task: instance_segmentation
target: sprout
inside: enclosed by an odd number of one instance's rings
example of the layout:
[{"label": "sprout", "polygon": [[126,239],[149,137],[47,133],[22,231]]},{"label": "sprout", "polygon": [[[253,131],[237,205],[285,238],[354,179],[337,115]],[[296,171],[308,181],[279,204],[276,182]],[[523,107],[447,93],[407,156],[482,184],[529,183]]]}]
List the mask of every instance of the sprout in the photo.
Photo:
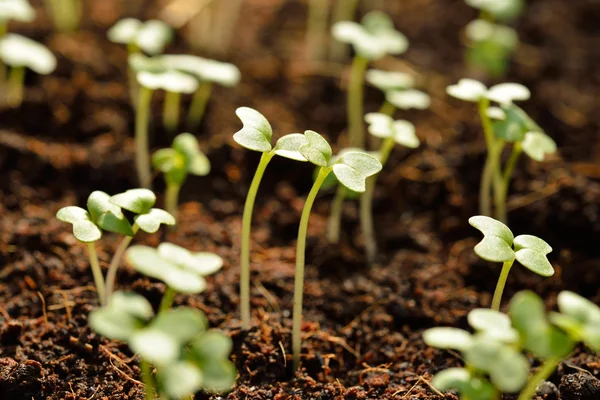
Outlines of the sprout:
[{"label": "sprout", "polygon": [[173,142],[172,147],[159,150],[155,152],[152,159],[154,167],[162,172],[166,183],[165,200],[165,209],[172,215],[176,216],[178,202],[179,192],[188,175],[205,176],[210,172],[210,163],[208,159],[200,150],[197,139],[191,133],[183,133],[176,136]]},{"label": "sprout", "polygon": [[333,37],[339,41],[351,44],[354,48],[356,55],[353,61],[348,93],[347,103],[349,140],[350,146],[364,149],[364,135],[362,123],[363,109],[363,84],[368,63],[381,58],[388,54],[402,54],[408,49],[408,41],[404,35],[394,29],[393,22],[385,13],[374,11],[365,15],[360,24],[350,21],[337,22],[332,29]]},{"label": "sprout", "polygon": [[553,250],[544,240],[531,235],[520,235],[515,237],[509,228],[501,222],[485,216],[474,216],[469,219],[469,224],[484,233],[484,239],[474,247],[475,253],[484,260],[504,263],[494,294],[491,309],[499,310],[503,291],[509,273],[515,259],[524,266],[538,275],[546,277],[554,275],[554,270],[546,256]]},{"label": "sprout", "polygon": [[4,36],[0,41],[0,60],[11,68],[8,78],[6,93],[6,101],[10,107],[19,107],[22,102],[25,72],[26,67],[39,74],[49,74],[55,70],[57,61],[53,54],[43,45],[39,43],[20,35],[9,33]]},{"label": "sprout", "polygon": [[514,19],[520,15],[524,7],[523,0],[465,0],[466,4],[474,8],[476,8],[487,14],[495,19],[503,21]]},{"label": "sprout", "polygon": [[34,20],[36,15],[35,9],[30,4],[27,0],[4,0],[0,2],[0,37],[4,36],[7,31],[7,23],[12,20],[24,22],[30,22]]},{"label": "sprout", "polygon": [[222,267],[223,261],[220,257],[212,253],[204,252],[193,253],[179,246],[169,243],[161,243],[156,249],[146,246],[137,245],[130,248],[126,254],[127,261],[139,272],[147,276],[163,281],[167,286],[160,308],[161,312],[170,308],[176,292],[191,294],[201,293],[206,288],[206,283],[203,277],[217,271]]},{"label": "sprout", "polygon": [[429,95],[421,91],[413,89],[408,89],[406,90],[393,90],[386,92],[386,100],[392,105],[397,108],[405,110],[413,108],[422,110],[426,109],[430,106],[431,102]]},{"label": "sprout", "polygon": [[494,76],[500,76],[505,72],[508,66],[509,59],[518,44],[518,37],[516,31],[512,28],[502,25],[497,25],[485,20],[479,19],[469,23],[466,28],[466,35],[471,43],[468,49],[466,58],[468,63],[475,68],[481,68],[488,74]]},{"label": "sprout", "polygon": [[573,292],[567,291],[562,291],[557,298],[558,307],[561,313],[551,313],[549,316],[551,322],[563,330],[574,340],[583,342],[595,352],[600,352],[600,309],[597,305]]},{"label": "sprout", "polygon": [[82,12],[81,7],[82,7],[81,0],[46,0],[46,8],[54,22],[54,24],[58,31],[65,33],[75,31],[78,27],[81,17]]},{"label": "sprout", "polygon": [[311,208],[321,186],[329,174],[333,172],[338,181],[347,188],[356,192],[364,192],[366,188],[366,179],[382,170],[382,164],[374,157],[362,151],[348,151],[334,158],[329,144],[319,133],[307,129],[304,134],[304,142],[300,137],[295,145],[299,145],[298,151],[309,162],[319,167],[319,171],[311,189],[306,199],[300,219],[296,252],[296,264],[293,307],[293,316],[292,339],[294,370],[298,367],[300,361],[301,347],[301,335],[302,309],[304,283],[305,251],[307,231]]},{"label": "sprout", "polygon": [[243,214],[240,263],[240,301],[241,325],[244,330],[249,329],[250,320],[250,235],[253,209],[258,189],[265,171],[272,158],[276,155],[298,161],[306,161],[305,157],[297,150],[305,143],[304,135],[295,133],[283,136],[276,143],[275,147],[271,147],[272,129],[270,123],[262,114],[255,110],[247,107],[241,107],[236,110],[236,114],[243,123],[243,128],[234,134],[233,139],[244,148],[262,153],[261,157],[250,186],[245,202]]},{"label": "sprout", "polygon": [[167,44],[172,40],[173,36],[172,28],[164,22],[159,20],[150,20],[145,22],[132,18],[125,18],[120,20],[112,27],[107,32],[108,39],[113,42],[127,45],[130,54],[139,52],[140,50],[148,54],[153,55],[162,53]]}]

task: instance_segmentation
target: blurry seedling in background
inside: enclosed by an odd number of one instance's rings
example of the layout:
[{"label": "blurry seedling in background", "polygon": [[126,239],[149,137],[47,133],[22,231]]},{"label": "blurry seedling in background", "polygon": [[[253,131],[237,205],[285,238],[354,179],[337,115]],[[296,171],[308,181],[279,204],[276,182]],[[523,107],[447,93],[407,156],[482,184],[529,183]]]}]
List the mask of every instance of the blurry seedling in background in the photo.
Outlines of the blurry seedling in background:
[{"label": "blurry seedling in background", "polygon": [[[358,4],[359,4],[360,0],[335,0],[332,12],[332,25],[342,21],[352,21],[354,18]],[[332,37],[330,43],[330,52],[329,56],[330,60],[340,62],[346,59],[348,52],[348,48],[341,42]]]},{"label": "blurry seedling in background", "polygon": [[307,24],[306,31],[306,48],[308,61],[313,62],[321,62],[325,59],[327,48],[326,44],[328,36],[327,34],[328,26],[328,19],[330,11],[330,4],[329,0],[309,0],[308,3]]},{"label": "blurry seedling in background", "polygon": [[36,13],[34,9],[27,0],[2,0],[0,3],[0,38],[4,36],[8,31],[8,23],[12,20],[22,22],[31,22],[35,19]]},{"label": "blurry seedling in background", "polygon": [[[155,317],[151,304],[143,297],[134,293],[116,292],[106,307],[91,312],[89,316],[89,325],[97,333],[110,339],[126,342],[134,353],[139,356],[142,375],[147,400],[155,399],[156,395],[165,400],[190,399],[200,389],[217,392],[230,390],[236,378],[235,366],[228,359],[232,349],[231,339],[222,333],[207,330],[208,324],[206,317],[200,310],[184,307],[161,312]],[[155,366],[156,376],[151,372]]]},{"label": "blurry seedling in background", "polygon": [[307,197],[303,208],[299,225],[296,253],[296,265],[294,287],[292,341],[293,353],[293,368],[297,369],[300,362],[301,344],[302,305],[303,301],[306,242],[308,223],[312,206],[321,186],[329,174],[333,172],[339,182],[350,190],[360,193],[366,191],[366,179],[382,170],[382,164],[374,157],[362,151],[346,151],[338,157],[332,157],[332,150],[327,141],[317,132],[307,130],[304,134],[304,144],[301,139],[295,144],[300,154],[309,162],[319,167],[319,172]]},{"label": "blurry seedling in background", "polygon": [[[369,133],[374,136],[383,140],[377,156],[382,165],[385,166],[393,147],[397,144],[413,149],[419,146],[420,142],[415,133],[415,126],[410,122],[403,120],[398,120],[394,121],[390,116],[379,113],[370,113],[365,116],[365,121],[369,124],[368,129]],[[362,230],[365,242],[367,261],[369,265],[374,262],[377,254],[377,248],[372,210],[373,195],[377,179],[377,175],[368,179],[366,185],[366,191],[361,195],[360,208],[360,218]]]},{"label": "blurry seedling in background", "polygon": [[0,41],[0,61],[11,68],[6,82],[5,99],[7,105],[14,108],[19,107],[23,101],[23,97],[25,73],[26,67],[37,73],[46,75],[52,73],[56,67],[57,61],[54,55],[43,45],[18,34],[9,33],[4,35]]},{"label": "blurry seedling in background", "polygon": [[360,24],[352,21],[344,21],[336,23],[332,28],[332,36],[340,42],[351,44],[356,54],[353,61],[348,91],[347,103],[349,143],[350,147],[365,148],[365,137],[363,127],[363,95],[365,74],[368,63],[382,58],[389,54],[396,55],[404,53],[408,47],[408,41],[405,36],[394,28],[393,21],[384,12],[373,11],[364,16]]},{"label": "blurry seedling in background", "polygon": [[160,149],[153,154],[152,160],[154,167],[162,172],[166,183],[165,198],[165,208],[167,212],[176,217],[177,213],[179,193],[182,186],[186,179],[188,174],[199,176],[206,176],[210,171],[210,162],[206,156],[201,152],[196,137],[189,133],[183,133],[176,136],[173,141],[171,148]]},{"label": "blurry seedling in background", "polygon": [[174,131],[179,123],[180,93],[192,93],[197,89],[198,85],[197,81],[192,77],[186,74],[176,71],[153,72],[145,71],[137,72],[137,80],[140,85],[136,110],[136,124],[135,131],[136,153],[136,165],[138,177],[141,186],[148,189],[151,185],[152,174],[151,176],[148,136],[148,129],[150,117],[150,110],[152,95],[154,90],[162,89],[166,91],[163,110],[163,119],[165,127],[170,131]]},{"label": "blurry seedling in background", "polygon": [[495,310],[500,310],[502,294],[511,268],[515,260],[533,272],[541,276],[546,277],[554,275],[554,269],[546,257],[553,249],[543,240],[531,235],[520,235],[515,237],[509,228],[501,222],[485,216],[474,216],[469,219],[469,224],[483,233],[484,237],[474,248],[475,253],[484,260],[504,263],[493,297],[491,308]]},{"label": "blurry seedling in background", "polygon": [[82,4],[81,0],[45,0],[46,9],[58,32],[64,33],[73,32],[78,29],[82,13]]},{"label": "blurry seedling in background", "polygon": [[472,21],[468,24],[465,30],[466,36],[469,40],[466,56],[466,60],[468,65],[475,70],[483,70],[487,76],[498,77],[504,75],[508,67],[511,56],[515,51],[519,43],[516,31],[512,28],[507,26],[495,24],[481,19]]},{"label": "blurry seedling in background", "polygon": [[414,79],[411,75],[401,72],[380,70],[378,69],[369,69],[365,75],[366,82],[383,92],[386,99],[380,108],[378,112],[392,117],[396,109],[387,99],[387,94],[393,91],[400,91],[410,89],[412,89],[414,85]]},{"label": "blurry seedling in background", "polygon": [[240,304],[241,326],[244,331],[250,328],[250,238],[252,218],[252,213],[258,189],[265,171],[272,158],[276,155],[298,161],[307,161],[297,149],[306,142],[302,134],[294,133],[283,136],[276,143],[274,147],[270,144],[273,133],[269,122],[262,114],[255,110],[247,107],[241,107],[236,110],[236,114],[243,123],[243,128],[234,134],[233,139],[244,148],[262,153],[260,160],[249,188],[244,207],[242,225],[240,265]]},{"label": "blurry seedling in background", "polygon": [[126,253],[126,259],[137,271],[147,276],[160,280],[165,283],[167,287],[160,305],[160,312],[168,310],[172,304],[176,293],[193,294],[201,293],[207,287],[204,277],[220,270],[224,262],[218,255],[207,252],[191,252],[182,247],[169,243],[162,243],[156,248],[139,245],[132,246]]}]

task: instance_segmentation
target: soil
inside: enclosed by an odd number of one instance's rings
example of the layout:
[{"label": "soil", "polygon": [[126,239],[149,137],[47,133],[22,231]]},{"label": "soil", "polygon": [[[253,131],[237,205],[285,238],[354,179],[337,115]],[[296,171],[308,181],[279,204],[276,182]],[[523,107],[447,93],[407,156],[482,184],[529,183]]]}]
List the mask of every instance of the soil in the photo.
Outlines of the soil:
[{"label": "soil", "polygon": [[[163,238],[190,249],[216,252],[225,259],[224,270],[209,279],[208,289],[199,296],[177,296],[176,304],[201,308],[213,326],[232,336],[235,346],[232,357],[239,371],[237,383],[226,399],[457,399],[452,393],[442,397],[428,384],[436,372],[461,363],[455,354],[426,347],[420,336],[425,328],[442,325],[465,327],[468,310],[489,304],[500,267],[479,261],[472,250],[479,237],[466,220],[477,211],[478,180],[484,157],[484,145],[473,106],[447,98],[444,87],[467,74],[462,58],[461,29],[477,14],[460,0],[384,2],[412,45],[400,60],[384,60],[377,65],[414,72],[419,78],[419,86],[432,95],[432,109],[401,114],[415,123],[422,145],[418,150],[396,149],[381,175],[374,202],[380,255],[377,266],[365,268],[356,205],[346,201],[341,244],[327,244],[324,235],[331,193],[323,192],[317,200],[309,226],[301,370],[293,374],[290,365],[290,331],[296,231],[303,202],[311,184],[311,167],[274,159],[264,179],[253,216],[252,287],[253,328],[247,333],[239,330],[238,309],[239,250],[242,206],[258,156],[236,146],[230,136],[241,127],[233,112],[237,106],[251,106],[266,114],[278,135],[313,128],[335,142],[345,126],[345,85],[348,68],[341,64],[307,65],[303,60],[304,1],[246,0],[228,60],[241,68],[243,81],[236,89],[215,88],[204,122],[195,133],[213,165],[209,177],[190,178],[182,191],[178,230],[162,234],[137,236],[135,242],[156,246]],[[73,238],[69,226],[54,219],[59,207],[84,204],[89,192],[98,189],[113,194],[137,186],[133,164],[133,115],[127,98],[125,49],[106,40],[104,31],[125,14],[120,1],[87,2],[82,31],[70,35],[54,34],[42,8],[37,23],[12,28],[48,45],[59,58],[58,70],[50,76],[28,75],[24,104],[20,109],[0,111],[0,384],[1,400],[144,399],[136,359],[124,344],[99,337],[87,327],[87,314],[98,306],[85,248]],[[514,232],[538,234],[554,247],[549,257],[557,272],[552,278],[542,279],[521,268],[512,269],[504,299],[523,289],[535,290],[554,308],[557,292],[568,288],[600,303],[600,180],[599,95],[600,3],[595,0],[531,0],[524,15],[514,24],[523,42],[509,70],[507,80],[525,83],[534,95],[523,107],[557,141],[561,154],[542,164],[521,159],[510,192],[510,225]],[[583,399],[597,399],[600,357],[582,347],[560,365],[542,398]],[[157,306],[165,286],[123,268],[118,288],[137,291]],[[160,127],[160,95],[154,101],[152,148],[168,145],[171,139]],[[97,247],[105,269],[119,239],[108,233]],[[383,99],[375,90],[367,89],[366,111],[375,111]],[[159,5],[153,4],[132,14],[142,18],[155,17]],[[189,51],[183,36],[177,36],[173,51]],[[158,194],[164,187],[161,177],[154,180]],[[197,399],[221,397],[198,393]]]}]

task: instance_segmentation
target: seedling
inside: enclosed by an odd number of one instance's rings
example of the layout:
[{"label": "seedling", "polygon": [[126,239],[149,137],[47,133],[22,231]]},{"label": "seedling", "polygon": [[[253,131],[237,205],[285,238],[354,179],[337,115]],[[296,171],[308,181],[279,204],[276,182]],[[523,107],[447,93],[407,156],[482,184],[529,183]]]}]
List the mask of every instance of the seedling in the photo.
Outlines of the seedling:
[{"label": "seedling", "polygon": [[353,61],[347,100],[349,143],[351,147],[365,148],[365,141],[362,120],[363,114],[363,88],[365,73],[368,63],[382,58],[389,54],[396,55],[404,53],[408,47],[408,41],[402,33],[394,29],[393,22],[385,13],[374,11],[365,15],[360,24],[352,21],[343,21],[335,24],[332,29],[333,38],[341,42],[351,44],[356,54]]},{"label": "seedling", "polygon": [[304,134],[304,144],[300,144],[298,150],[305,159],[320,168],[316,178],[304,204],[299,225],[296,253],[296,263],[293,308],[293,316],[292,339],[294,370],[298,367],[300,361],[301,347],[301,334],[302,308],[304,284],[305,251],[307,231],[311,208],[321,185],[332,171],[340,183],[349,189],[361,193],[365,191],[367,178],[379,172],[382,168],[381,163],[374,157],[362,151],[348,151],[336,158],[332,158],[332,150],[327,141],[317,132],[307,130]]},{"label": "seedling", "polygon": [[[385,165],[393,147],[397,144],[410,148],[417,148],[420,144],[419,140],[415,134],[415,128],[413,124],[404,120],[398,120],[394,121],[390,116],[380,113],[370,113],[365,116],[365,121],[369,124],[368,129],[369,133],[375,137],[383,139],[377,157],[383,166]],[[360,206],[360,214],[361,228],[364,237],[367,260],[367,264],[372,264],[375,260],[377,253],[377,249],[372,212],[372,202],[377,176],[368,179],[365,192],[361,195]]]},{"label": "seedling", "polygon": [[518,37],[516,31],[510,27],[493,23],[482,19],[471,21],[467,26],[465,32],[470,44],[467,50],[466,59],[468,64],[474,68],[483,70],[489,75],[496,77],[503,75],[506,71],[511,56],[514,52],[518,44]]},{"label": "seedling", "polygon": [[152,95],[154,90],[162,89],[167,92],[164,103],[163,118],[164,125],[170,130],[174,130],[179,123],[180,93],[192,93],[197,89],[198,85],[197,81],[192,77],[186,74],[175,71],[156,72],[142,71],[137,73],[137,80],[141,86],[138,95],[138,100],[136,110],[136,164],[139,181],[142,187],[147,188],[151,187],[151,180],[150,161],[148,139],[148,128]]},{"label": "seedling", "polygon": [[387,71],[376,69],[371,69],[366,72],[365,81],[381,91],[385,94],[386,99],[378,112],[392,117],[397,108],[387,100],[388,93],[395,91],[401,91],[414,88],[414,78],[410,75],[405,73],[393,71]]},{"label": "seedling", "polygon": [[147,276],[163,281],[167,286],[160,307],[161,312],[170,309],[176,293],[195,294],[201,293],[206,287],[204,277],[217,271],[223,266],[223,260],[218,255],[207,252],[197,252],[193,253],[179,246],[169,243],[162,243],[156,248],[140,245],[132,246],[126,253],[127,260],[137,271]]},{"label": "seedling", "polygon": [[171,148],[161,149],[154,153],[153,158],[153,164],[155,168],[163,172],[166,184],[165,197],[165,210],[176,217],[180,189],[186,179],[188,174],[199,176],[206,176],[210,171],[210,163],[208,159],[200,150],[196,137],[189,133],[183,133],[176,136],[174,140]]},{"label": "seedling", "polygon": [[466,4],[481,11],[482,15],[482,19],[505,21],[509,21],[519,16],[524,8],[524,4],[523,0],[505,0],[501,1],[493,0],[465,0]]},{"label": "seedling", "polygon": [[541,276],[548,277],[554,275],[554,270],[546,256],[553,250],[544,240],[531,235],[520,235],[515,237],[509,228],[501,222],[485,216],[474,216],[469,219],[469,224],[485,234],[483,240],[475,246],[474,250],[476,254],[484,260],[504,263],[493,297],[491,308],[499,311],[503,291],[511,268],[515,260],[533,272]]},{"label": "seedling", "polygon": [[35,9],[30,4],[27,0],[4,0],[0,2],[0,38],[4,36],[8,30],[7,25],[9,21],[13,20],[23,22],[30,22],[34,20],[36,15]]},{"label": "seedling", "polygon": [[279,139],[274,147],[270,144],[273,133],[270,123],[262,114],[255,110],[247,107],[241,107],[236,110],[236,114],[243,123],[243,128],[233,135],[233,139],[244,148],[262,153],[261,157],[250,186],[245,202],[243,214],[240,263],[240,299],[241,325],[244,330],[249,329],[250,323],[250,235],[253,209],[258,189],[265,171],[272,158],[276,155],[298,161],[306,161],[305,157],[298,151],[299,147],[305,143],[304,135],[295,133],[286,135]]},{"label": "seedling", "polygon": [[[189,308],[179,308],[162,312],[155,316],[151,304],[143,297],[134,293],[117,292],[111,299],[108,305],[90,313],[89,324],[94,331],[111,339],[125,341],[140,358],[140,367],[145,388],[147,400],[153,400],[158,393],[161,399],[170,399],[191,398],[194,393],[201,389],[219,392],[229,390],[234,382],[236,374],[235,368],[228,358],[232,348],[231,339],[226,335],[212,331],[207,331],[208,325],[206,317],[200,310]],[[152,373],[152,364],[156,369],[156,377]]]},{"label": "seedling", "polygon": [[46,8],[54,22],[54,24],[58,31],[63,33],[70,32],[77,30],[81,17],[82,12],[81,8],[82,8],[81,0],[46,0]]},{"label": "seedling", "polygon": [[11,67],[8,77],[6,91],[6,101],[9,106],[15,108],[21,105],[23,98],[23,93],[25,73],[25,68],[29,68],[39,74],[49,74],[55,70],[57,61],[54,55],[43,45],[18,34],[8,33],[0,41],[0,58],[5,65]]}]

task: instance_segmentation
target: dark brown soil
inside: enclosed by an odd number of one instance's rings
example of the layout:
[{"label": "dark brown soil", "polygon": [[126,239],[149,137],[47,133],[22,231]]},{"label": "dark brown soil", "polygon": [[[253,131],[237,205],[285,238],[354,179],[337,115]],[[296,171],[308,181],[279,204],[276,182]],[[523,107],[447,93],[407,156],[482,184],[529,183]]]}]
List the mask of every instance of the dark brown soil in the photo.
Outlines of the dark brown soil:
[{"label": "dark brown soil", "polygon": [[[315,206],[308,237],[302,370],[293,375],[290,366],[290,327],[296,232],[302,205],[311,183],[311,167],[276,159],[268,169],[255,207],[252,250],[254,328],[248,332],[239,331],[238,310],[239,249],[242,205],[258,156],[235,146],[230,136],[241,127],[233,112],[237,106],[252,106],[267,115],[278,135],[311,128],[335,140],[345,126],[344,65],[307,67],[302,58],[305,2],[277,0],[247,0],[229,59],[242,69],[243,82],[235,89],[215,88],[204,123],[196,133],[214,168],[210,176],[189,179],[182,193],[179,228],[165,238],[190,249],[216,252],[226,260],[224,270],[209,279],[209,289],[197,297],[178,296],[175,302],[203,309],[213,326],[233,336],[239,380],[227,399],[456,399],[454,395],[438,396],[428,383],[435,372],[461,363],[454,354],[429,348],[421,340],[422,329],[439,325],[465,326],[465,316],[473,307],[488,306],[499,268],[480,261],[471,251],[479,236],[465,221],[477,211],[477,186],[485,149],[473,107],[448,98],[443,89],[466,74],[462,60],[461,29],[477,14],[460,0],[406,0],[388,3],[397,25],[411,40],[411,48],[402,61],[382,61],[380,65],[414,71],[434,101],[430,110],[402,114],[415,123],[423,145],[417,150],[395,150],[380,179],[374,202],[381,259],[375,268],[365,269],[355,203],[345,204],[342,243],[332,247],[323,238],[331,193],[322,193]],[[97,336],[87,327],[87,314],[97,306],[85,248],[75,241],[68,226],[53,217],[61,206],[82,204],[93,189],[116,193],[137,185],[133,165],[132,112],[128,104],[125,69],[126,51],[104,39],[106,29],[123,15],[120,1],[89,1],[82,31],[72,35],[54,34],[43,14],[37,24],[13,28],[49,45],[59,58],[58,71],[49,77],[28,76],[25,104],[18,110],[0,110],[0,388],[1,400],[143,399],[136,360],[126,346]],[[516,267],[510,276],[505,299],[522,289],[536,290],[553,308],[558,291],[569,288],[600,303],[600,137],[600,73],[600,4],[596,0],[532,0],[516,25],[523,43],[511,66],[508,79],[528,85],[534,97],[523,106],[558,143],[561,155],[543,164],[521,160],[509,199],[510,225],[515,232],[539,234],[555,248],[549,256],[558,273],[547,280]],[[600,358],[582,347],[550,378],[566,399],[584,399],[590,378],[600,376]],[[164,286],[123,269],[119,288],[137,291],[158,305]],[[155,104],[153,148],[164,146],[171,140],[161,129],[158,95]],[[119,239],[107,233],[98,250],[105,268]],[[377,110],[382,97],[368,89],[366,110]],[[161,234],[137,236],[137,243],[159,244]],[[153,5],[137,15],[146,19],[157,14]],[[188,51],[184,39],[178,36],[174,49]],[[154,187],[163,189],[162,179],[157,177]]]}]

